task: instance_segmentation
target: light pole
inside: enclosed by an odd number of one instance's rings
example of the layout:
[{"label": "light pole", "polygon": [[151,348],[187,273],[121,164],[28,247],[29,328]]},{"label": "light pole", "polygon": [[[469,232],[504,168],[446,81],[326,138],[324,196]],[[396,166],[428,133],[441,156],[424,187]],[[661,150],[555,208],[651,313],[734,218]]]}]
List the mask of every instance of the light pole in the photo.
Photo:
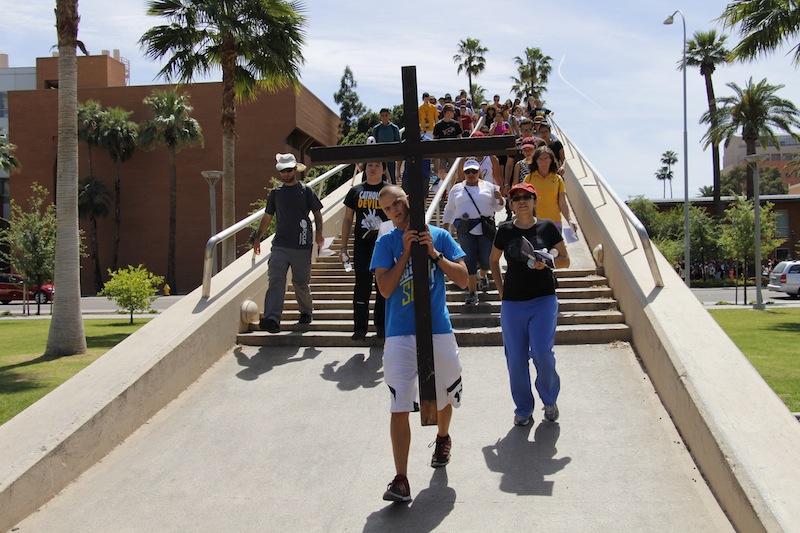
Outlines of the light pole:
[{"label": "light pole", "polygon": [[[201,174],[205,179],[209,185],[210,191],[210,207],[211,229],[211,235],[212,237],[217,234],[216,225],[216,196],[215,189],[216,185],[223,175],[223,171],[209,170],[201,171]],[[216,246],[213,251],[212,268],[212,275],[217,273],[217,263]]]},{"label": "light pole", "polygon": [[690,238],[689,196],[688,173],[688,144],[687,121],[687,101],[686,64],[686,50],[687,46],[686,37],[686,24],[684,15],[680,10],[676,10],[675,12],[664,20],[662,24],[671,25],[674,21],[674,16],[680,13],[683,25],[683,51],[682,60],[683,82],[683,139],[684,185],[685,189],[684,202],[684,256],[685,258],[684,271],[685,282],[688,288],[691,284]]},{"label": "light pole", "polygon": [[756,302],[752,307],[756,310],[764,310],[765,308],[762,297],[762,272],[761,267],[762,263],[761,250],[760,209],[760,173],[758,163],[766,160],[770,157],[766,154],[750,155],[744,157],[747,163],[753,167],[754,188],[754,222],[755,244],[755,260],[756,298]]}]

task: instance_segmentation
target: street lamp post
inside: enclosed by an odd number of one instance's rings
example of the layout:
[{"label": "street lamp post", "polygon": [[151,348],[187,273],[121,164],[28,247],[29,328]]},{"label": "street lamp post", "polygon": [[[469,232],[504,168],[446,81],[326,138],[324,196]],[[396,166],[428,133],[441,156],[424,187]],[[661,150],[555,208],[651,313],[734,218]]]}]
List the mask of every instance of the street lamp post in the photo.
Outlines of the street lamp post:
[{"label": "street lamp post", "polygon": [[767,160],[769,156],[766,154],[750,155],[744,157],[747,162],[753,168],[754,186],[754,222],[755,244],[755,260],[756,302],[752,307],[756,310],[764,310],[765,308],[762,297],[762,268],[761,245],[760,216],[760,173],[758,163]]},{"label": "street lamp post", "polygon": [[[209,185],[210,191],[210,207],[211,229],[211,235],[212,237],[217,234],[216,225],[216,196],[215,189],[216,185],[223,175],[223,171],[209,170],[201,171],[201,174],[205,179]],[[217,274],[217,257],[216,246],[213,251],[212,262],[212,275]]]},{"label": "street lamp post", "polygon": [[683,25],[683,51],[682,60],[683,82],[683,141],[684,183],[685,192],[684,197],[684,274],[686,286],[691,287],[690,233],[688,166],[687,104],[686,59],[686,50],[687,46],[686,35],[686,23],[684,15],[680,10],[676,10],[673,14],[664,20],[662,24],[671,25],[674,21],[674,16],[680,13]]}]

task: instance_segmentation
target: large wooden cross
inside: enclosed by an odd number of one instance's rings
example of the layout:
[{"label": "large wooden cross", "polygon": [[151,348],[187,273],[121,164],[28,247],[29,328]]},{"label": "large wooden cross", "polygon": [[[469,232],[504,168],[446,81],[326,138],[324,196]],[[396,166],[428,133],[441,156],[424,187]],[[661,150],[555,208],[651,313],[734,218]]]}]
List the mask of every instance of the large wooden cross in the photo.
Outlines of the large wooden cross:
[{"label": "large wooden cross", "polygon": [[[405,170],[404,187],[409,196],[410,208],[410,228],[419,231],[425,231],[425,199],[428,193],[429,184],[422,171],[423,159],[461,155],[478,155],[501,154],[515,147],[513,136],[448,139],[442,139],[423,143],[420,136],[416,67],[407,65],[402,71],[405,141],[354,146],[316,147],[308,150],[313,164],[337,164],[364,161],[390,161],[405,160]],[[432,326],[427,248],[418,244],[412,247],[412,261],[420,401],[421,425],[435,425],[437,421],[437,411],[432,338]]]}]

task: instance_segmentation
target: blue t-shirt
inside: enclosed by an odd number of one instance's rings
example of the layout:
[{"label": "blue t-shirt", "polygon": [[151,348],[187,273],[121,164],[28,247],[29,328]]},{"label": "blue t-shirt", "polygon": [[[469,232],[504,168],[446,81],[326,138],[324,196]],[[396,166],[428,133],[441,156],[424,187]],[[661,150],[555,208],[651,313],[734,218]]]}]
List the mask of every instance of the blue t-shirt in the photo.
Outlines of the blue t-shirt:
[{"label": "blue t-shirt", "polygon": [[[398,285],[390,297],[386,299],[386,337],[416,334],[416,327],[414,307],[413,274],[411,260],[409,259]],[[450,317],[446,305],[446,289],[443,271],[429,258],[428,262],[429,268],[432,328],[432,334],[444,334],[452,332]],[[391,269],[403,253],[402,231],[395,229],[379,237],[373,253],[370,270],[374,273],[377,268]],[[434,248],[443,253],[448,260],[455,261],[466,255],[449,233],[443,229],[428,225],[433,240]]]}]

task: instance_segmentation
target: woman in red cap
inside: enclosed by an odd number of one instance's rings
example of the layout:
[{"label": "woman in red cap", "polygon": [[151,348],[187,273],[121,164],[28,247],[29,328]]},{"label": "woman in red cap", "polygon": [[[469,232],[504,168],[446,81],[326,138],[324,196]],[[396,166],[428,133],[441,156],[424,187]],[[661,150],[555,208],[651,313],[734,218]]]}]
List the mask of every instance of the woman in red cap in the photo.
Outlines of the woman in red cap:
[{"label": "woman in red cap", "polygon": [[[553,348],[557,322],[558,306],[554,268],[568,268],[570,261],[561,233],[552,221],[536,217],[537,190],[529,183],[520,183],[509,188],[508,197],[515,219],[499,224],[490,257],[490,266],[501,301],[501,325],[512,396],[515,404],[514,425],[525,426],[531,422],[535,402],[531,386],[529,360],[533,360],[536,371],[535,387],[544,405],[545,419],[553,423],[558,419],[559,413],[556,401],[560,390],[560,379],[556,371]],[[504,277],[500,268],[500,259],[504,254],[508,268]]]}]

